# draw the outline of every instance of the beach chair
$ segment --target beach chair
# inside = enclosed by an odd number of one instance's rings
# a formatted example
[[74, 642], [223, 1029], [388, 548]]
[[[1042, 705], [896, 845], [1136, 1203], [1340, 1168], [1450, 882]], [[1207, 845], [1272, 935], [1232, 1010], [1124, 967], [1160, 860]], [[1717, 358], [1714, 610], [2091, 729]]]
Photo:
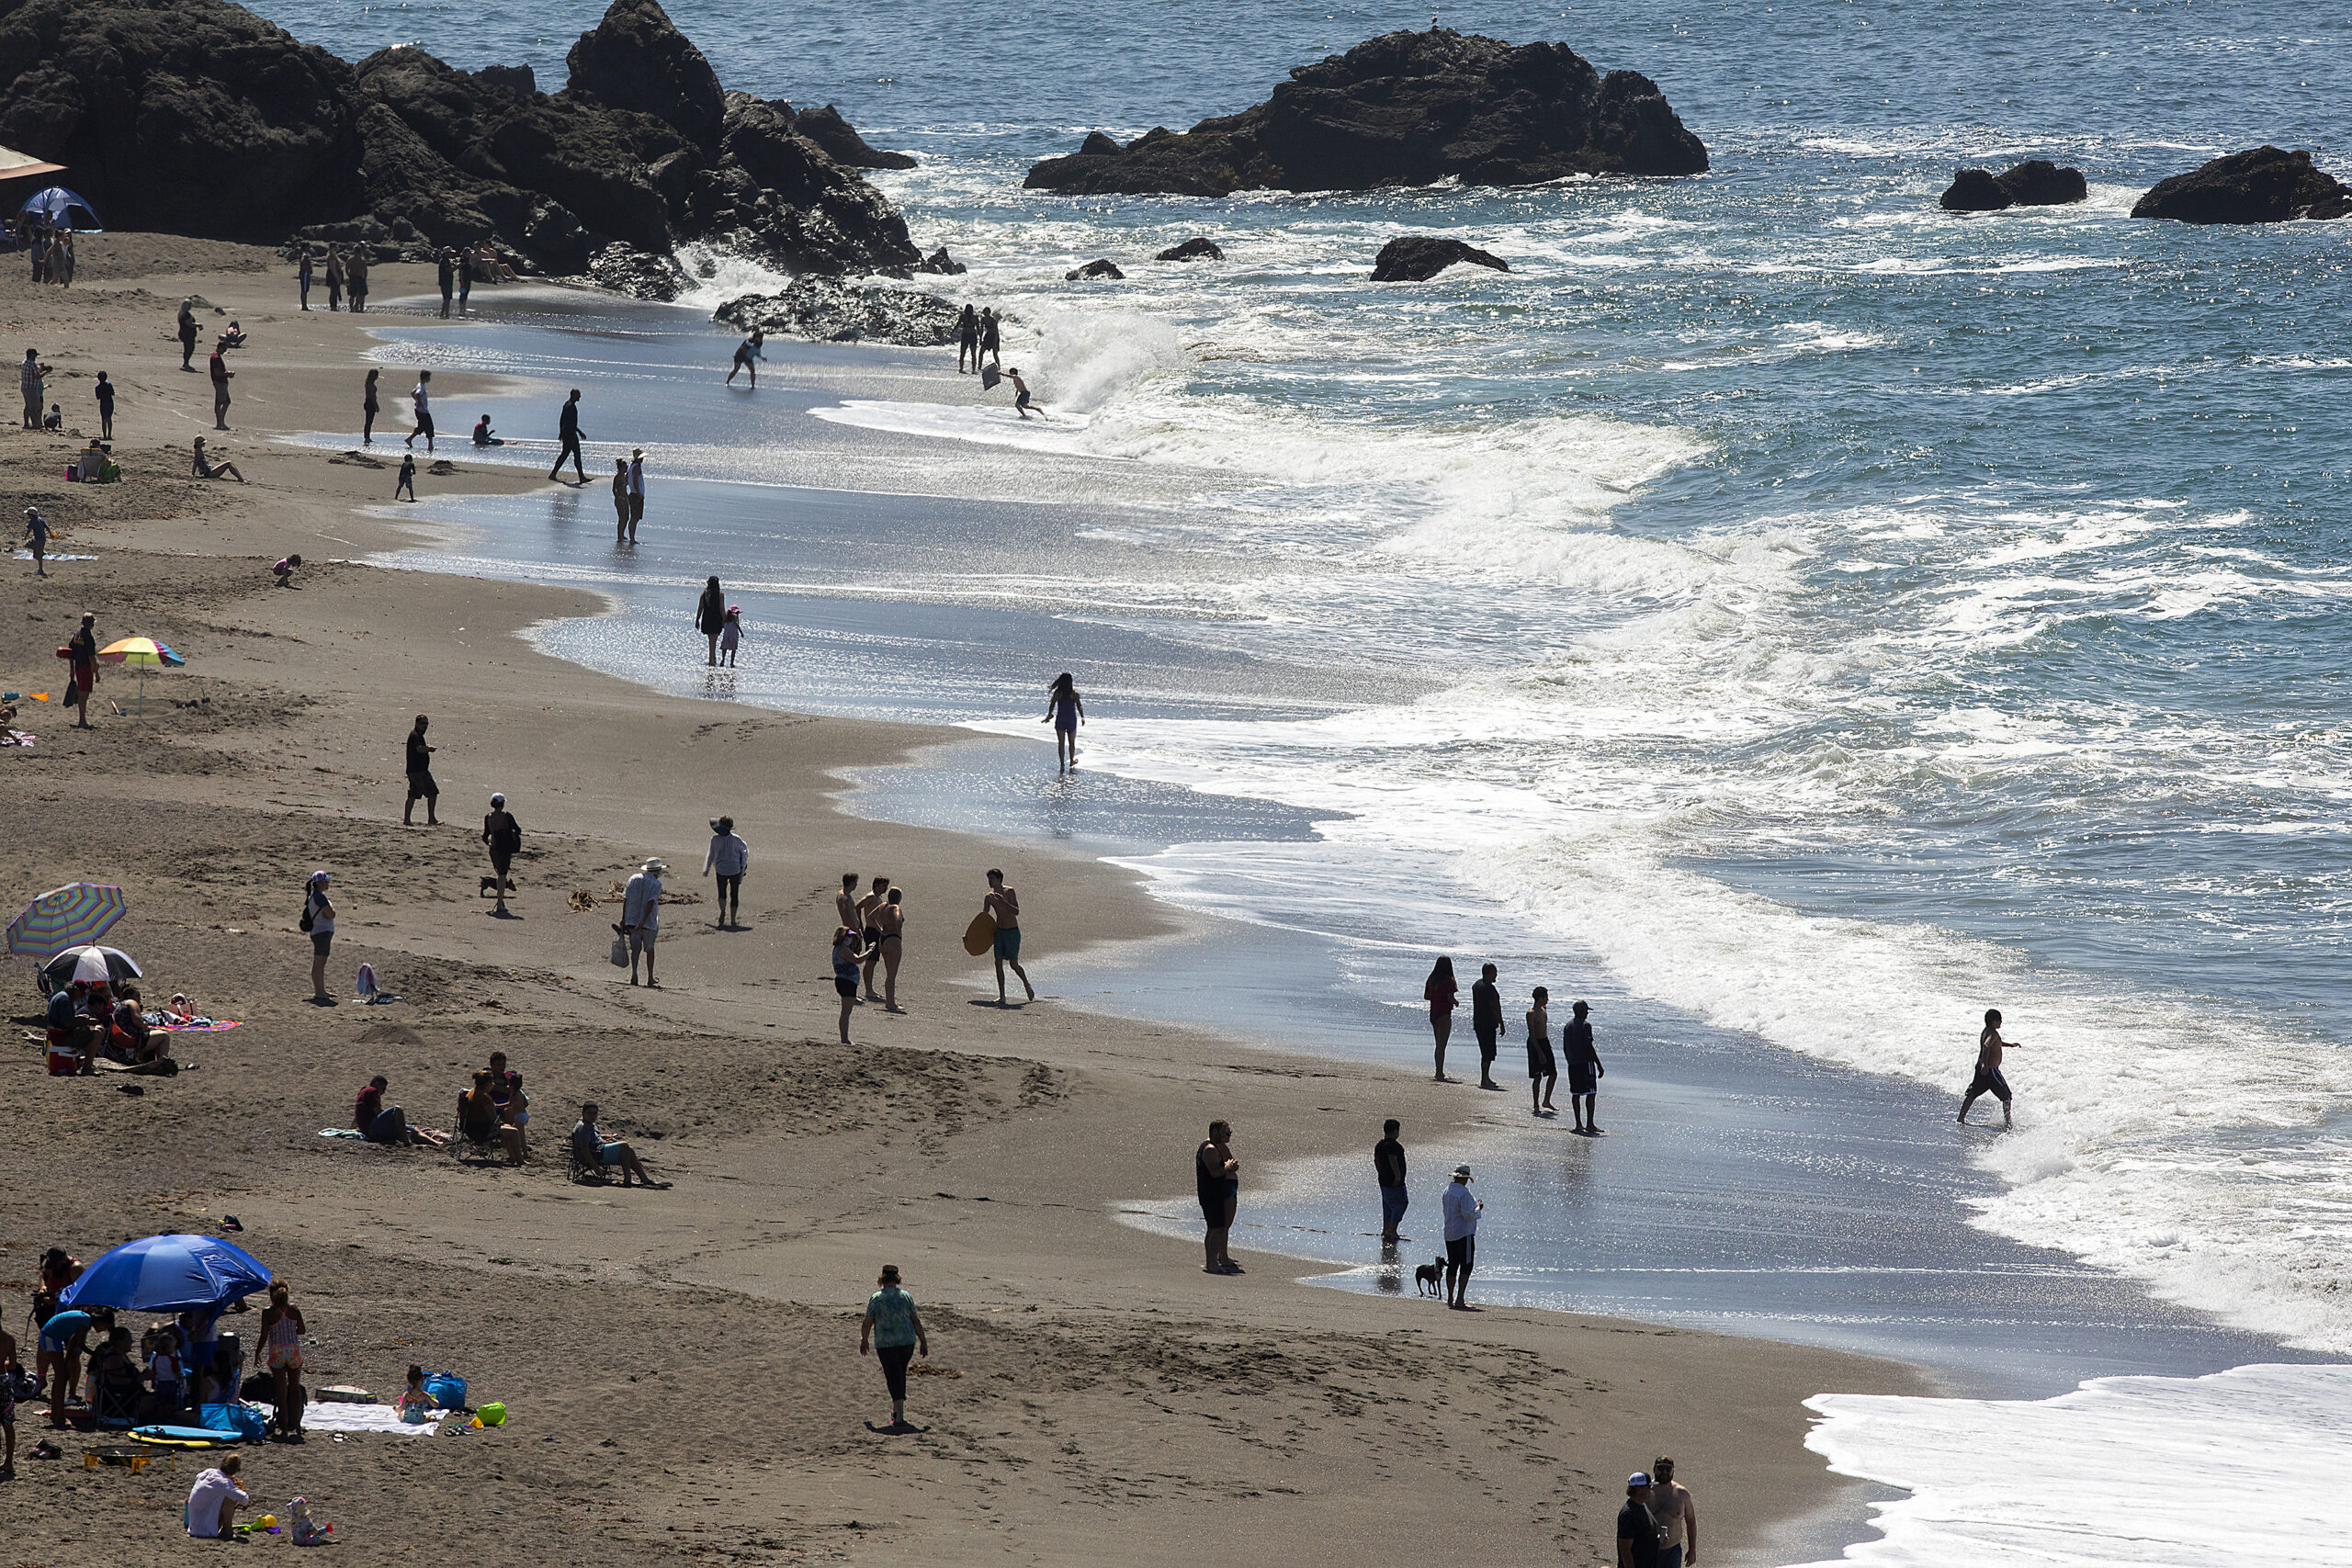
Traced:
[[585, 1185], [610, 1185], [614, 1168], [582, 1161], [578, 1146], [566, 1138], [569, 1163], [568, 1175], [571, 1183]]

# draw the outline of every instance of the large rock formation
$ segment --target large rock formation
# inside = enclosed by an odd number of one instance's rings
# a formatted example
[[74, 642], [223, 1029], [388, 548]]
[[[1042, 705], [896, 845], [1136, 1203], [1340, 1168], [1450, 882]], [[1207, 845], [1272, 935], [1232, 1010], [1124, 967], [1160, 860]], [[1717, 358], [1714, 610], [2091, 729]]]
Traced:
[[2301, 218], [2325, 220], [2352, 216], [2352, 188], [2315, 167], [2308, 151], [2288, 152], [2267, 145], [2218, 158], [2189, 173], [2159, 181], [2132, 209], [2132, 217], [2173, 220], [2198, 224], [2239, 224], [2285, 221]]
[[908, 154], [876, 149], [868, 144], [831, 103], [819, 109], [801, 111], [794, 117], [795, 130], [824, 150], [837, 163], [844, 167], [862, 169], [904, 169], [915, 167], [918, 160]]
[[210, 234], [250, 234], [257, 213], [278, 238], [293, 223], [352, 217], [359, 154], [348, 65], [239, 6], [216, 0], [0, 0], [0, 141], [67, 167], [65, 181], [93, 202], [110, 227]]
[[1471, 185], [1522, 186], [1580, 174], [1679, 175], [1705, 172], [1708, 155], [1648, 77], [1623, 70], [1604, 76], [1566, 45], [1541, 42], [1515, 47], [1487, 37], [1436, 30], [1386, 34], [1292, 73], [1266, 102], [1233, 116], [1204, 119], [1182, 135], [1158, 128], [1125, 148], [1099, 131], [1090, 134], [1079, 153], [1038, 163], [1027, 173], [1026, 186], [1066, 194], [1182, 194], [1216, 197], [1249, 187], [1314, 191], [1428, 185], [1451, 175]]
[[[683, 241], [707, 241], [796, 273], [906, 273], [920, 258], [900, 219], [878, 191], [797, 131], [791, 108], [722, 91], [708, 63], [652, 0], [619, 0], [571, 51], [567, 89], [548, 96], [524, 67], [462, 72], [411, 47], [383, 50], [353, 68], [225, 0], [0, 0], [0, 140], [59, 164], [110, 225], [243, 239], [282, 239], [289, 231], [375, 246], [379, 255], [493, 239], [543, 271], [576, 273], [616, 243], [662, 261]], [[654, 276], [661, 268], [614, 264], [616, 276]]]
[[756, 325], [767, 333], [818, 341], [886, 343], [921, 346], [944, 346], [956, 342], [958, 307], [937, 297], [910, 290], [851, 284], [830, 278], [802, 277], [780, 294], [741, 296], [716, 310], [714, 319], [747, 332]]
[[2086, 182], [2079, 169], [2059, 166], [2046, 160], [2030, 160], [2019, 163], [1996, 176], [1983, 167], [1959, 169], [1952, 184], [1939, 197], [1939, 207], [1951, 211], [1992, 211], [2021, 205], [2061, 205], [2082, 201], [2087, 197]]
[[1468, 263], [1508, 273], [1510, 269], [1506, 262], [1490, 253], [1454, 239], [1422, 236], [1402, 236], [1387, 242], [1377, 255], [1371, 280], [1382, 282], [1428, 280], [1455, 263]]

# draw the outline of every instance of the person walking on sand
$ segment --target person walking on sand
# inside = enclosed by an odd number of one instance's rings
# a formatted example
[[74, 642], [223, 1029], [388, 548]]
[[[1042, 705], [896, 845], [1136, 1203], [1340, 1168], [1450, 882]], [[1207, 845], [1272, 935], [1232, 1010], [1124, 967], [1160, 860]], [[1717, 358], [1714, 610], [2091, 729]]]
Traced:
[[1407, 1157], [1398, 1135], [1401, 1124], [1396, 1119], [1385, 1121], [1383, 1139], [1375, 1145], [1373, 1156], [1383, 1210], [1381, 1241], [1392, 1247], [1401, 1240], [1397, 1228], [1409, 1205], [1407, 1185]]
[[226, 431], [225, 415], [231, 404], [231, 395], [228, 384], [234, 375], [226, 367], [223, 344], [217, 343], [209, 358], [209, 372], [213, 389], [216, 431]]
[[568, 456], [573, 463], [578, 483], [584, 486], [585, 479], [578, 411], [581, 390], [573, 388], [559, 414], [560, 452], [548, 476], [550, 480], [558, 479], [562, 463]]
[[870, 1296], [860, 1324], [859, 1353], [865, 1357], [871, 1350], [882, 1367], [893, 1408], [888, 1431], [900, 1432], [911, 1429], [904, 1417], [908, 1365], [916, 1355], [928, 1359], [927, 1337], [913, 1301], [900, 1286], [900, 1271], [896, 1265], [885, 1265], [879, 1273], [876, 1291]]
[[412, 448], [417, 435], [422, 434], [428, 442], [428, 456], [434, 452], [435, 430], [430, 411], [430, 389], [431, 371], [420, 369], [418, 381], [411, 393], [415, 427], [406, 439], [405, 445]]
[[1507, 1032], [1497, 983], [1498, 968], [1494, 963], [1482, 964], [1481, 977], [1472, 987], [1473, 1022], [1480, 1056], [1480, 1089], [1499, 1091], [1502, 1088], [1493, 1080], [1492, 1071], [1497, 1054], [1498, 1038]]
[[622, 929], [630, 954], [630, 986], [638, 986], [638, 959], [643, 957], [645, 972], [644, 985], [650, 988], [661, 988], [654, 976], [655, 951], [659, 934], [659, 908], [663, 890], [661, 878], [668, 867], [657, 857], [644, 862], [639, 873], [632, 876], [625, 886]]
[[645, 485], [644, 455], [642, 448], [633, 448], [628, 470], [628, 539], [632, 546], [637, 542], [638, 530], [645, 511]]
[[1529, 1072], [1532, 1094], [1532, 1113], [1539, 1117], [1556, 1114], [1551, 1100], [1556, 1086], [1557, 1066], [1548, 1033], [1548, 989], [1539, 986], [1532, 990], [1532, 1004], [1525, 1016]]
[[1442, 1200], [1446, 1257], [1446, 1276], [1449, 1309], [1473, 1310], [1466, 1294], [1475, 1268], [1476, 1233], [1484, 1203], [1471, 1193], [1471, 1168], [1465, 1163], [1455, 1167]]
[[1050, 722], [1054, 727], [1059, 767], [1058, 777], [1077, 768], [1077, 734], [1085, 720], [1081, 696], [1075, 688], [1071, 672], [1064, 671], [1057, 675], [1049, 688], [1047, 708], [1044, 722]]
[[872, 876], [868, 893], [855, 903], [856, 925], [865, 953], [863, 964], [864, 1001], [881, 1001], [883, 997], [875, 989], [874, 977], [881, 960], [880, 947], [882, 932], [874, 914], [886, 900], [888, 888], [888, 877], [878, 874]]
[[312, 948], [311, 975], [313, 992], [311, 1001], [319, 1006], [334, 1006], [337, 1003], [325, 986], [325, 968], [331, 953], [337, 912], [331, 899], [332, 874], [322, 868], [311, 874], [305, 891], [305, 912]]
[[522, 832], [517, 818], [508, 810], [506, 795], [495, 792], [491, 797], [491, 810], [485, 817], [481, 836], [493, 868], [496, 901], [493, 917], [503, 917], [509, 914], [506, 898], [512, 863], [522, 844]]
[[1021, 948], [1020, 907], [1017, 892], [1005, 884], [1002, 871], [991, 868], [986, 874], [990, 892], [984, 897], [984, 908], [994, 922], [993, 952], [1001, 1007], [1006, 1005], [1005, 971], [1008, 965], [1023, 985], [1027, 1001], [1034, 1001], [1036, 995], [1019, 961]]
[[192, 357], [198, 337], [198, 330], [194, 312], [194, 297], [184, 299], [177, 314], [175, 331], [183, 351], [183, 371], [193, 371]]
[[36, 563], [37, 577], [45, 577], [45, 555], [48, 540], [51, 533], [49, 524], [37, 508], [28, 506], [25, 510], [26, 522], [24, 531], [29, 551]]
[[1230, 1150], [1231, 1126], [1222, 1120], [1211, 1122], [1206, 1139], [1197, 1147], [1195, 1155], [1196, 1195], [1204, 1219], [1204, 1273], [1236, 1275], [1245, 1271], [1229, 1258], [1228, 1236], [1238, 1211], [1238, 1163]]
[[695, 627], [707, 637], [707, 664], [717, 667], [718, 638], [725, 627], [727, 604], [718, 576], [713, 575], [708, 578], [697, 603], [695, 619]]
[[905, 921], [901, 889], [892, 886], [888, 890], [884, 902], [873, 911], [873, 920], [880, 937], [876, 945], [883, 961], [885, 980], [883, 997], [885, 1010], [894, 1013], [902, 1011], [895, 998], [896, 977], [902, 959]]
[[1593, 1032], [1588, 1020], [1589, 1005], [1581, 999], [1573, 1004], [1573, 1019], [1563, 1027], [1561, 1047], [1566, 1062], [1576, 1131], [1597, 1136], [1603, 1131], [1598, 1127], [1596, 1119], [1597, 1080], [1606, 1074], [1594, 1047]]
[[413, 453], [404, 453], [401, 467], [396, 477], [395, 500], [399, 499], [404, 490], [412, 502], [416, 500], [413, 485], [415, 464]]
[[340, 254], [336, 247], [329, 245], [323, 271], [331, 312], [340, 311], [345, 280], [345, 270]]
[[967, 373], [967, 362], [970, 371], [977, 371], [978, 356], [978, 324], [974, 306], [967, 301], [962, 308], [958, 320], [958, 374]]
[[1615, 1560], [1616, 1568], [1661, 1568], [1660, 1534], [1651, 1509], [1655, 1487], [1648, 1472], [1637, 1472], [1628, 1477], [1627, 1500], [1617, 1516]]
[[712, 835], [702, 874], [716, 876], [717, 925], [719, 930], [741, 929], [740, 897], [741, 882], [750, 863], [748, 843], [735, 833], [734, 820], [729, 815], [710, 820]]
[[428, 813], [427, 827], [437, 826], [437, 785], [431, 770], [431, 758], [437, 749], [426, 741], [429, 716], [419, 713], [405, 741], [405, 766], [407, 795], [403, 811], [403, 826], [413, 826], [413, 807], [421, 798], [426, 802]]
[[116, 389], [107, 371], [97, 372], [92, 393], [97, 406], [101, 425], [100, 439], [110, 441], [113, 437], [113, 423], [116, 400]]
[[628, 536], [629, 509], [629, 472], [627, 459], [616, 458], [612, 491], [616, 516], [616, 545], [627, 543]]
[[868, 950], [861, 942], [859, 931], [850, 925], [839, 925], [831, 938], [831, 961], [836, 991], [840, 1000], [839, 1036], [841, 1044], [850, 1045], [849, 1021], [858, 1002], [859, 967]]
[[297, 280], [300, 311], [306, 312], [310, 310], [308, 297], [312, 285], [314, 270], [312, 255], [305, 243], [298, 262]]
[[1435, 960], [1432, 969], [1425, 982], [1424, 994], [1435, 1043], [1435, 1068], [1433, 1081], [1441, 1083], [1455, 1082], [1444, 1073], [1445, 1057], [1457, 1003], [1458, 987], [1450, 956], [1441, 955]]
[[363, 387], [363, 446], [372, 446], [372, 426], [380, 411], [378, 389], [380, 369], [371, 368], [367, 373]]
[[92, 728], [87, 716], [89, 701], [98, 679], [94, 613], [85, 612], [78, 629], [69, 639], [67, 649], [69, 667], [68, 701], [77, 711], [76, 728]]
[[1673, 1458], [1661, 1456], [1655, 1461], [1650, 1473], [1654, 1482], [1648, 1508], [1661, 1533], [1660, 1568], [1695, 1568], [1698, 1545], [1698, 1519], [1690, 1491], [1674, 1481], [1676, 1467]]
[[1978, 1056], [1974, 1073], [1955, 1121], [1966, 1125], [1969, 1111], [1977, 1098], [1990, 1091], [2002, 1105], [2005, 1130], [2012, 1128], [2012, 1092], [2003, 1071], [2004, 1051], [2009, 1048], [2020, 1048], [2019, 1042], [2004, 1040], [2000, 1032], [2002, 1015], [1998, 1010], [1987, 1010], [1980, 1037]]
[[748, 372], [750, 389], [756, 389], [757, 364], [763, 356], [763, 331], [755, 325], [749, 336], [741, 342], [734, 352], [732, 364], [725, 380], [726, 385], [731, 385], [738, 373]]

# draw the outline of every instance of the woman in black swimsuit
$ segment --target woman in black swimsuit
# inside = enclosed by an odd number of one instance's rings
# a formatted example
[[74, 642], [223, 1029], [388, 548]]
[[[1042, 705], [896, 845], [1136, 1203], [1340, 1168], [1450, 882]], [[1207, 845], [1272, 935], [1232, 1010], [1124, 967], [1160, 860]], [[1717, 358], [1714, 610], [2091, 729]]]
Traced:
[[901, 1010], [895, 1000], [895, 980], [901, 961], [906, 916], [901, 905], [901, 889], [892, 886], [888, 890], [884, 903], [874, 909], [870, 918], [879, 934], [878, 949], [885, 974], [884, 1000], [886, 1010], [896, 1013]]
[[1195, 1156], [1196, 1194], [1205, 1221], [1205, 1272], [1216, 1274], [1238, 1274], [1244, 1271], [1231, 1258], [1227, 1248], [1229, 1231], [1237, 1213], [1238, 1163], [1228, 1147], [1232, 1130], [1226, 1122], [1212, 1122], [1207, 1139], [1197, 1147]]
[[214, 464], [207, 457], [204, 437], [197, 436], [193, 443], [193, 471], [196, 477], [209, 479], [225, 478], [246, 483], [245, 479], [232, 462]]
[[[367, 374], [363, 392], [363, 445], [372, 445], [372, 426], [379, 410], [377, 389], [380, 370], [371, 368]], [[331, 270], [329, 277], [334, 278], [334, 275]]]

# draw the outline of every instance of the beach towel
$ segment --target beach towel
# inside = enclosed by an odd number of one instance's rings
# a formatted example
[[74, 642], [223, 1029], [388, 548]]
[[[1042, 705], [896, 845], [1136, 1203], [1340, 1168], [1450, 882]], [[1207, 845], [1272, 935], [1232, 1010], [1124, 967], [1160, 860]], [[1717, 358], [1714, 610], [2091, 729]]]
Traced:
[[434, 1435], [451, 1412], [445, 1409], [435, 1409], [423, 1424], [403, 1423], [396, 1407], [385, 1404], [364, 1405], [341, 1403], [313, 1403], [305, 1406], [302, 1421], [304, 1432], [378, 1432], [406, 1436]]
[[8, 729], [0, 729], [0, 747], [31, 747], [38, 738], [30, 733]]
[[241, 1021], [219, 1020], [201, 1018], [180, 1023], [154, 1023], [152, 1017], [149, 1021], [151, 1028], [166, 1032], [223, 1032], [241, 1027]]

